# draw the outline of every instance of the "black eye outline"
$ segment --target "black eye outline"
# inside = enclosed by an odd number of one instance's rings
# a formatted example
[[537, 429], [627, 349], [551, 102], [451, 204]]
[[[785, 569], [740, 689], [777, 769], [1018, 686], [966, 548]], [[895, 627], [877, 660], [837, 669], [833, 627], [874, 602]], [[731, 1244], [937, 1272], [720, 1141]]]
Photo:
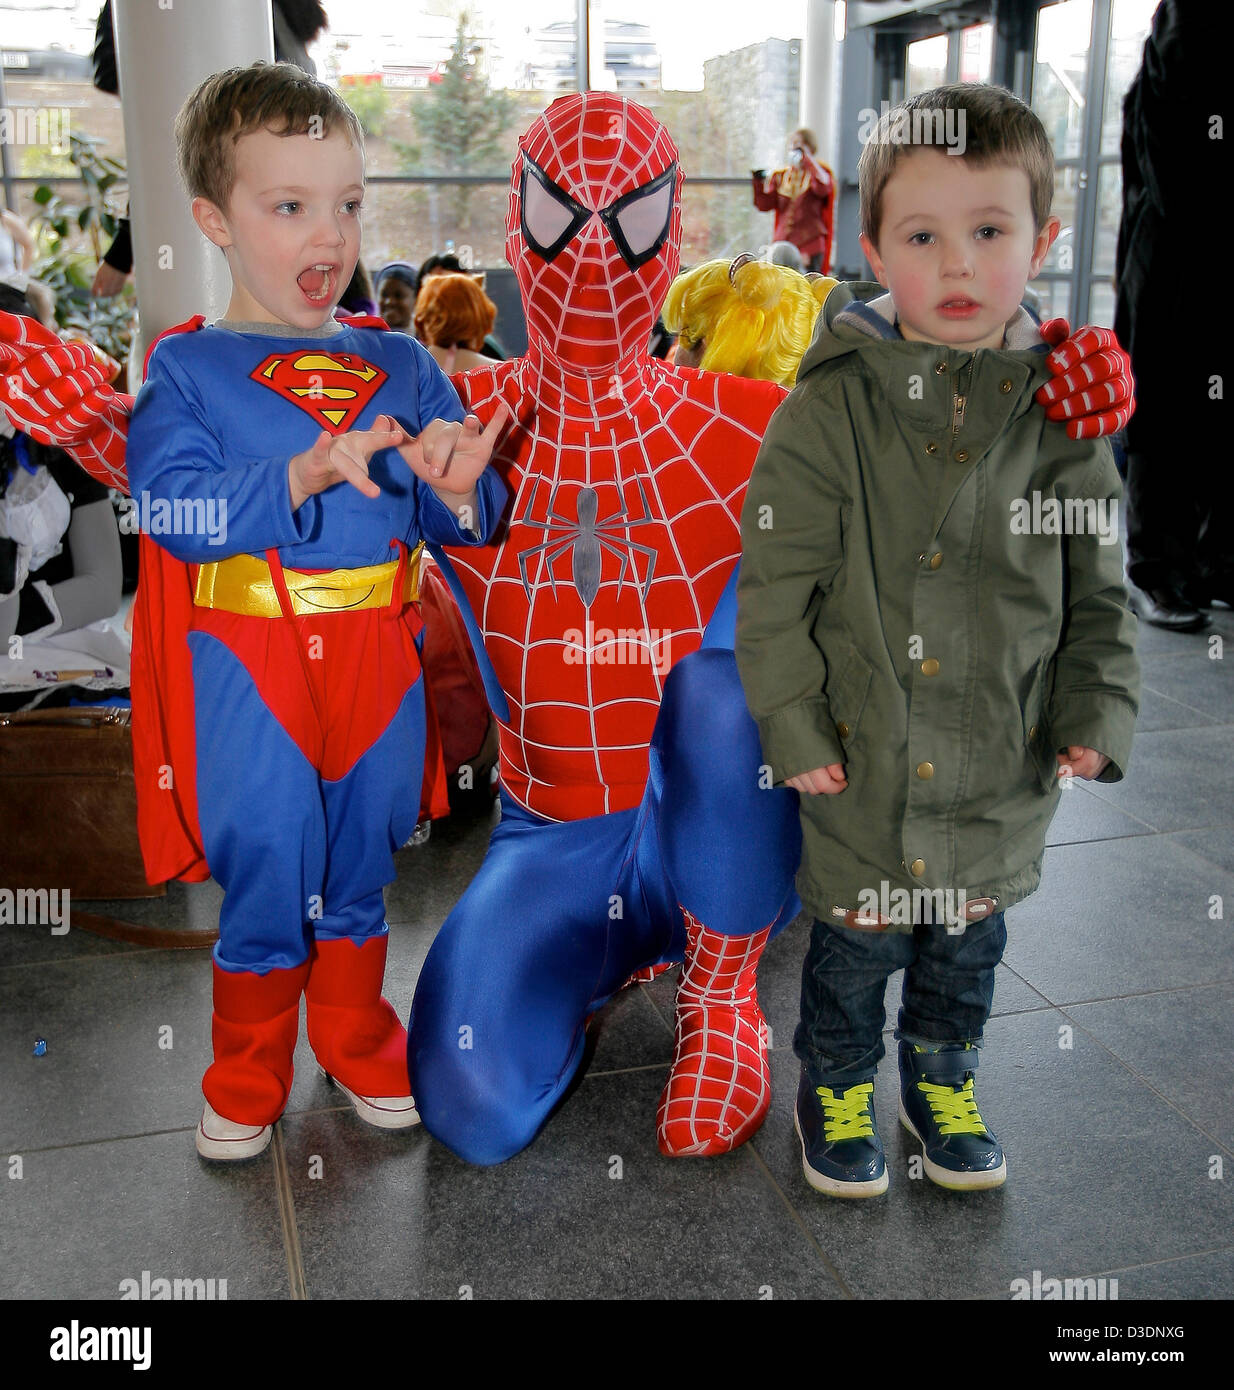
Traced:
[[[546, 262], [551, 262], [569, 242], [592, 215], [591, 210], [586, 208], [557, 186], [541, 168], [524, 152], [520, 191], [520, 217], [522, 233], [527, 244]], [[526, 219], [526, 192], [529, 172], [534, 177], [542, 189], [557, 203], [570, 212], [571, 217], [563, 231], [551, 245], [543, 246], [530, 232]]]
[[666, 185], [675, 181], [678, 166], [675, 160], [664, 172], [649, 183], [626, 194], [598, 213], [607, 228], [623, 259], [631, 270], [636, 270], [655, 257], [668, 239], [672, 222], [672, 215], [675, 203], [675, 194], [669, 200], [663, 227], [654, 241], [642, 252], [634, 252], [629, 245], [619, 223], [620, 214], [633, 203], [654, 195]]
[[[524, 240], [546, 262], [553, 260], [573, 238], [593, 213], [555, 184], [533, 159], [524, 152], [520, 189], [520, 222]], [[666, 184], [675, 182], [678, 166], [674, 160], [664, 172], [645, 185], [631, 191], [594, 214], [600, 217], [629, 269], [636, 270], [656, 256], [669, 237], [676, 195], [670, 198], [663, 227], [656, 239], [642, 252], [633, 252], [617, 219], [629, 205], [659, 192]], [[570, 220], [563, 231], [551, 245], [543, 247], [529, 231], [525, 215], [527, 181], [529, 173], [553, 200], [570, 212]]]

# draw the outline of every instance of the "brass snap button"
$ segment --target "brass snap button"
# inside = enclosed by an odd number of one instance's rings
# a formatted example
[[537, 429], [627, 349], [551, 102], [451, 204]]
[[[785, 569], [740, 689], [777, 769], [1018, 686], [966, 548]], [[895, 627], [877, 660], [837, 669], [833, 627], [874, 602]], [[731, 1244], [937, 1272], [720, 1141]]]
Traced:
[[937, 570], [943, 562], [943, 556], [941, 552], [936, 552], [929, 557], [929, 565], [932, 570]]
[[936, 362], [935, 369], [936, 374], [941, 375], [946, 374], [948, 369], [946, 361]]
[[914, 860], [910, 866], [910, 871], [913, 876], [920, 877], [925, 874], [926, 866], [924, 859], [919, 858]]
[[967, 450], [961, 449], [956, 452], [954, 456], [956, 461], [960, 463], [966, 463], [969, 457], [969, 454]]
[[933, 764], [927, 760], [917, 765], [916, 774], [921, 780], [928, 780], [932, 778], [935, 770]]
[[920, 668], [921, 674], [927, 677], [932, 677], [938, 674], [941, 668], [940, 663], [937, 659], [931, 658], [923, 661]]
[[847, 722], [840, 720], [836, 726], [837, 732], [842, 739], [847, 739], [850, 735], [851, 731], [850, 726]]
[[1000, 391], [1005, 394], [1008, 393], [1013, 389], [1013, 385], [1012, 381], [1008, 379], [1005, 379], [1000, 382], [999, 387]]
[[937, 454], [940, 446], [934, 441], [928, 441], [925, 445], [925, 453], [932, 455]]

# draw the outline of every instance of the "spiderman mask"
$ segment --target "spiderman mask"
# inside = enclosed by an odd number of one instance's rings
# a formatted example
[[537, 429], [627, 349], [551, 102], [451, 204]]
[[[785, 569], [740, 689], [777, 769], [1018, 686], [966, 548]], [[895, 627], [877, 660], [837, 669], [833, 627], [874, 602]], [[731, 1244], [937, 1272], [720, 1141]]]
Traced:
[[583, 93], [556, 100], [521, 139], [513, 170], [506, 252], [519, 280], [532, 350], [558, 359], [564, 366], [588, 375], [608, 370], [631, 354], [644, 351], [655, 319], [679, 267], [681, 174], [675, 145], [665, 128], [642, 106], [607, 93]]

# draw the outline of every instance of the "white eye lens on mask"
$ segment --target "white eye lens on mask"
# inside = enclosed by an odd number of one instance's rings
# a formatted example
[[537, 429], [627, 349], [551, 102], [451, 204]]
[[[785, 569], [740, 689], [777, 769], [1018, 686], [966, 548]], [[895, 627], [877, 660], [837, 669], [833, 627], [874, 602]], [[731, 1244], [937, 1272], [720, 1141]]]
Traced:
[[551, 261], [590, 216], [589, 212], [550, 181], [530, 159], [525, 159], [521, 198], [523, 229], [528, 244], [546, 260]]
[[[661, 174], [597, 212], [630, 270], [635, 270], [655, 256], [669, 236], [674, 204], [677, 166], [674, 162]], [[593, 214], [552, 180], [524, 153], [521, 187], [522, 230], [529, 246], [546, 261], [552, 261]]]

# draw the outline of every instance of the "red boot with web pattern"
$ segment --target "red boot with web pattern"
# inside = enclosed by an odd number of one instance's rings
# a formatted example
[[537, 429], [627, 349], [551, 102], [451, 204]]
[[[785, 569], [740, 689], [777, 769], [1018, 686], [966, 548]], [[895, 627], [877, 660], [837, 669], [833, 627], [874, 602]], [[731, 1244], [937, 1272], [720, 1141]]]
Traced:
[[769, 927], [745, 936], [727, 936], [709, 929], [683, 909], [688, 936], [685, 963], [676, 999], [676, 1029], [674, 1058], [657, 1113], [657, 1141], [665, 1156], [714, 1156], [732, 1151], [753, 1136], [765, 1118], [771, 1099], [770, 1074], [766, 1051], [766, 1024], [757, 1002], [755, 970], [771, 931]]

